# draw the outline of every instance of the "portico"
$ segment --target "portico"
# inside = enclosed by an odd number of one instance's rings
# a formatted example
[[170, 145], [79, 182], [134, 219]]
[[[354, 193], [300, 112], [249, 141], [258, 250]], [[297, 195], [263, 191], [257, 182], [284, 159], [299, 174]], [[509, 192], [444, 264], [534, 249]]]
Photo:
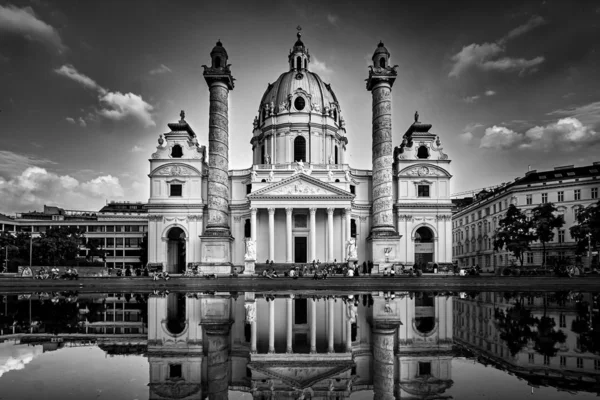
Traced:
[[[272, 260], [276, 262], [309, 262], [316, 260], [331, 262], [335, 260], [342, 261], [345, 257], [344, 249], [346, 241], [351, 237], [352, 200], [354, 195], [342, 189], [306, 175], [301, 174], [267, 186], [247, 196], [250, 201], [250, 215], [251, 237], [257, 244], [257, 258]], [[302, 260], [299, 247], [304, 240], [307, 246], [305, 260]], [[280, 221], [285, 223], [276, 223], [276, 219]]]

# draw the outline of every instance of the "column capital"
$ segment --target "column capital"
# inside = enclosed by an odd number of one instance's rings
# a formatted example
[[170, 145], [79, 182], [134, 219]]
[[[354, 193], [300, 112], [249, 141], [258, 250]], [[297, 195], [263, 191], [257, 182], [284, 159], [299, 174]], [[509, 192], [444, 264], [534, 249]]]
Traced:
[[351, 207], [347, 207], [345, 208], [344, 209], [344, 213], [347, 214], [351, 213], [352, 209]]
[[329, 215], [334, 213], [335, 208], [333, 207], [329, 207], [325, 210], [327, 210], [327, 214]]
[[269, 215], [274, 215], [276, 209], [272, 207], [271, 207], [267, 209], [269, 210], [268, 211]]
[[285, 210], [286, 211], [286, 215], [291, 215], [293, 212], [294, 208], [292, 207], [286, 207]]
[[312, 207], [314, 208], [309, 208], [309, 211], [311, 215], [314, 215], [316, 213], [317, 209], [317, 208]]
[[256, 207], [254, 207], [250, 208], [251, 215], [252, 214], [256, 214], [258, 210]]

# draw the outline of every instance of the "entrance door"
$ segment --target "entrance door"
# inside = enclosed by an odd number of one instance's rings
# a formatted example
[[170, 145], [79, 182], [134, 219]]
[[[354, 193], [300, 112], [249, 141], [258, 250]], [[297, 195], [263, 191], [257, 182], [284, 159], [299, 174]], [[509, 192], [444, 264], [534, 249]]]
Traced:
[[294, 261], [297, 263], [307, 263], [307, 237], [296, 236], [294, 239]]

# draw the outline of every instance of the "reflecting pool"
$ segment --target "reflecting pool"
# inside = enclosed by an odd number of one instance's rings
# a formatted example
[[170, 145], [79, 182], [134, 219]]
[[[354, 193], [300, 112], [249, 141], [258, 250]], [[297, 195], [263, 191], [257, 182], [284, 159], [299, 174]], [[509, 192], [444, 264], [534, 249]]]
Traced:
[[5, 399], [269, 399], [507, 399], [535, 398], [560, 399], [567, 397], [594, 398], [600, 393], [600, 321], [598, 293], [566, 292], [430, 292], [306, 293], [211, 292], [193, 293], [158, 291], [147, 293], [86, 293], [73, 291], [0, 295], [0, 398]]

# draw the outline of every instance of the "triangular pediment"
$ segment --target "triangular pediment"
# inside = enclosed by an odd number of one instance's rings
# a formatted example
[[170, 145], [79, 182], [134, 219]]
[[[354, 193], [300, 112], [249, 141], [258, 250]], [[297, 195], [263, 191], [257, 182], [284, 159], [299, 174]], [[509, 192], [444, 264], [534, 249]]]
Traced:
[[298, 174], [275, 183], [273, 183], [268, 186], [248, 195], [249, 199], [270, 198], [297, 197], [302, 198], [308, 197], [313, 198], [317, 197], [330, 198], [349, 200], [353, 199], [354, 195], [347, 191], [308, 175], [304, 174]]
[[324, 380], [338, 377], [342, 374], [352, 369], [354, 362], [350, 361], [324, 362], [315, 361], [311, 362], [303, 361], [293, 362], [295, 361], [276, 362], [251, 362], [248, 366], [250, 369], [273, 379], [280, 380], [291, 388], [302, 389], [310, 387]]

